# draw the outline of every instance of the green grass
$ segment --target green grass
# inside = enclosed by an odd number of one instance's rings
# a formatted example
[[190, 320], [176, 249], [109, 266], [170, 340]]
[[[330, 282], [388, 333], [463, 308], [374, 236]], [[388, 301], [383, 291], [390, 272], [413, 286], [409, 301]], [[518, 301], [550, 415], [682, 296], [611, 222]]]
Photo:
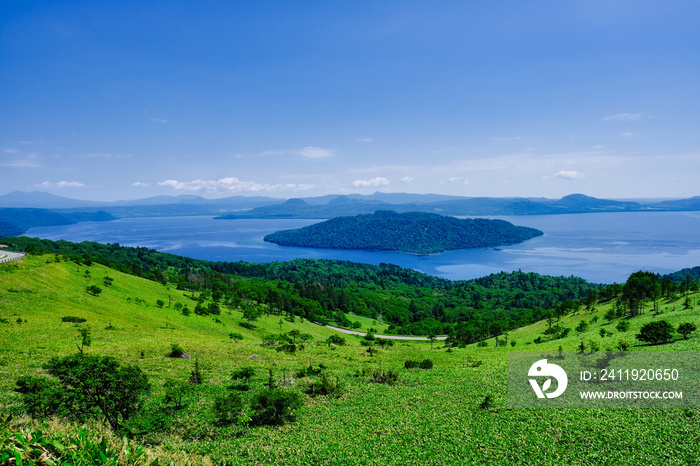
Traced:
[[[157, 406], [162, 400], [166, 379], [185, 380], [193, 369], [195, 361], [165, 358], [174, 342], [199, 359], [207, 384], [196, 387], [182, 411], [174, 413], [170, 427], [130, 441], [145, 446], [145, 457], [185, 464], [376, 464], [577, 464], [588, 465], [611, 464], [699, 464], [700, 409], [565, 409], [557, 410], [507, 409], [507, 353], [513, 350], [576, 350], [581, 341], [597, 340], [602, 350], [623, 338], [642, 351], [672, 350], [697, 351], [700, 347], [699, 331], [688, 339], [657, 347], [638, 345], [634, 337], [643, 323], [664, 317], [676, 326], [686, 320], [700, 325], [698, 309], [683, 309], [683, 300], [661, 303], [661, 316], [650, 311], [630, 321], [632, 327], [623, 334], [602, 318], [611, 304], [599, 305], [595, 311], [564, 317], [559, 324], [571, 328], [568, 338], [536, 344], [531, 342], [548, 327], [545, 321], [508, 333], [517, 345], [495, 348], [493, 338], [485, 349], [474, 345], [447, 352], [438, 341], [430, 351], [430, 342], [401, 342], [370, 357], [357, 337], [345, 336], [350, 346], [329, 348], [326, 344], [313, 344], [291, 355], [261, 346], [262, 335], [295, 329], [312, 334], [318, 343], [334, 332], [298, 318], [294, 324], [275, 316], [259, 318], [256, 331], [240, 327], [241, 311], [223, 308], [217, 324], [212, 316], [184, 316], [172, 307], [178, 301], [193, 310], [195, 303], [187, 293], [95, 265], [87, 267], [70, 262], [53, 263], [47, 255], [0, 265], [0, 317], [9, 322], [0, 324], [0, 412], [18, 414], [21, 399], [11, 390], [18, 375], [43, 373], [41, 367], [50, 357], [75, 353], [76, 325], [61, 322], [62, 315], [84, 317], [92, 330], [93, 342], [87, 352], [115, 356], [120, 362], [139, 365], [155, 386], [146, 406]], [[214, 397], [228, 392], [232, 370], [249, 365], [257, 369], [253, 385], [262, 386], [272, 368], [276, 379], [290, 379], [296, 369], [324, 363], [329, 378], [340, 381], [345, 391], [340, 397], [308, 397], [295, 422], [279, 427], [215, 427], [211, 410]], [[398, 371], [400, 380], [394, 385], [372, 383], [360, 374], [366, 369]], [[67, 439], [82, 427], [54, 419], [42, 430]], [[433, 370], [403, 370], [404, 360], [433, 359]], [[589, 320], [600, 317], [583, 335], [573, 330], [581, 319]], [[294, 386], [285, 389], [303, 389], [315, 377], [294, 378]], [[85, 292], [88, 285], [98, 285], [103, 291], [97, 298]], [[352, 315], [351, 321], [360, 320], [364, 328], [382, 326]], [[480, 408], [487, 395], [494, 401], [489, 409]], [[17, 416], [14, 429], [28, 422], [27, 417]], [[600, 328], [608, 329], [615, 335], [600, 339]], [[228, 338], [231, 331], [243, 335], [242, 342]], [[112, 444], [120, 445], [111, 433], [102, 431]], [[112, 286], [103, 286], [105, 275], [114, 279]], [[163, 309], [155, 305], [159, 299], [167, 303]], [[96, 424], [90, 428], [99, 433], [103, 428]]]

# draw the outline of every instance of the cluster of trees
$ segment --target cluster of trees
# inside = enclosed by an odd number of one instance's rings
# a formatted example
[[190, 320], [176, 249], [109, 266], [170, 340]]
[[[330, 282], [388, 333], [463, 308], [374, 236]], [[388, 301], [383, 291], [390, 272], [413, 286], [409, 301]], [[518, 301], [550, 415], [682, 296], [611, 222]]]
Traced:
[[76, 243], [20, 237], [6, 239], [9, 243], [30, 253], [54, 253], [79, 263], [100, 263], [112, 268], [156, 281], [198, 294], [195, 315], [218, 315], [223, 306], [242, 309], [247, 320], [252, 321], [261, 314], [276, 315], [292, 321], [299, 318], [321, 323], [334, 322], [342, 326], [350, 326], [349, 312], [390, 323], [389, 331], [398, 334], [454, 334], [459, 344], [479, 341], [544, 318], [551, 309], [563, 312], [583, 300], [597, 299], [600, 286], [575, 277], [553, 277], [521, 272], [500, 273], [470, 281], [450, 281], [388, 264], [373, 265], [339, 261], [301, 259], [287, 262], [264, 264], [253, 264], [245, 262], [210, 262], [139, 248], [89, 242]]

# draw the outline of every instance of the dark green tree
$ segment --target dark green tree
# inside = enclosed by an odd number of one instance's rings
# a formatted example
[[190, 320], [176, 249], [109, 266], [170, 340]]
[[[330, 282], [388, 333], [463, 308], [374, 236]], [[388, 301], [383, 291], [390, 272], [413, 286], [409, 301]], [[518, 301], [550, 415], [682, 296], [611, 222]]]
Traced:
[[695, 324], [688, 322], [679, 325], [677, 332], [682, 335], [684, 339], [688, 338], [690, 334], [697, 330], [697, 326]]
[[[35, 413], [41, 412], [74, 418], [81, 421], [97, 415], [114, 430], [118, 430], [124, 422], [137, 413], [141, 406], [141, 398], [150, 391], [151, 387], [147, 377], [138, 367], [129, 365], [121, 366], [113, 357], [107, 356], [103, 357], [83, 354], [77, 354], [61, 358], [54, 357], [42, 367], [57, 380], [56, 384], [49, 379], [30, 377], [18, 378], [16, 391], [22, 394], [24, 402], [30, 412]], [[60, 387], [60, 397], [50, 393]]]
[[667, 343], [671, 341], [675, 332], [674, 327], [668, 322], [664, 320], [652, 322], [645, 325], [640, 329], [640, 333], [636, 337], [637, 339], [651, 344], [660, 344]]

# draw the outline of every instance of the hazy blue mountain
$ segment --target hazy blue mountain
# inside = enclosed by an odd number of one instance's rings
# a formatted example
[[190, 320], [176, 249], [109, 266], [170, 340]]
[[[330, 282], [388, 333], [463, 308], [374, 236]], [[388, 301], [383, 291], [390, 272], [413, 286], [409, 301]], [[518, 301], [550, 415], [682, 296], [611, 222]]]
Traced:
[[72, 199], [38, 191], [30, 192], [14, 191], [4, 195], [0, 195], [0, 207], [27, 208], [54, 209], [59, 209], [85, 207], [98, 207], [106, 205], [108, 203]]
[[355, 249], [377, 251], [386, 250], [422, 254], [430, 254], [459, 249], [499, 246], [519, 243], [544, 233], [533, 228], [515, 226], [511, 223], [501, 220], [475, 219], [461, 219], [432, 213], [416, 212], [400, 213], [382, 210], [372, 214], [335, 218], [299, 229], [279, 231], [265, 236], [264, 240], [285, 246], [343, 249]]
[[84, 221], [103, 221], [114, 220], [115, 217], [103, 211], [84, 213], [68, 213], [44, 209], [24, 208], [0, 208], [0, 237], [5, 236], [15, 236], [23, 234], [29, 228], [41, 226], [52, 226], [72, 224]]

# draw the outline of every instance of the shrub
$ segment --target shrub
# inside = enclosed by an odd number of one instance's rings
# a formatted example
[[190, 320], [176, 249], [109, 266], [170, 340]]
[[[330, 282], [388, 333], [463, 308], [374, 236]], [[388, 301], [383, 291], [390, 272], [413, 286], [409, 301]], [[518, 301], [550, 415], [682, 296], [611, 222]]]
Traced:
[[630, 327], [630, 322], [626, 320], [622, 320], [616, 325], [616, 329], [620, 332], [626, 332]]
[[433, 368], [433, 364], [432, 360], [428, 359], [424, 359], [420, 364], [420, 368], [423, 369], [431, 369]]
[[83, 318], [75, 316], [65, 316], [61, 318], [62, 322], [79, 323], [87, 322], [85, 318]]
[[233, 423], [244, 425], [248, 423], [251, 419], [247, 412], [247, 405], [244, 398], [240, 393], [232, 392], [223, 396], [216, 398], [212, 409], [217, 423], [224, 425], [229, 425]]
[[477, 344], [477, 347], [486, 347], [488, 346], [488, 342], [486, 341], [482, 341]]
[[677, 332], [682, 335], [684, 339], [687, 339], [691, 333], [692, 333], [697, 329], [696, 325], [695, 325], [691, 323], [687, 322], [679, 325]]
[[371, 380], [376, 383], [385, 383], [391, 385], [395, 385], [398, 381], [398, 373], [389, 369], [388, 371], [370, 371]]
[[166, 356], [173, 358], [180, 358], [185, 352], [183, 348], [178, 344], [176, 343], [172, 343], [171, 346], [171, 352]]
[[247, 384], [251, 381], [250, 380], [255, 374], [255, 370], [252, 366], [247, 366], [237, 370], [232, 373], [232, 379], [235, 381], [241, 380]]
[[[98, 415], [115, 430], [119, 429], [123, 423], [139, 410], [141, 399], [151, 388], [146, 375], [136, 366], [122, 366], [112, 357], [102, 357], [83, 354], [77, 354], [61, 358], [53, 358], [42, 367], [59, 381], [55, 382], [29, 377], [18, 378], [16, 391], [23, 395], [23, 401], [28, 410], [38, 414], [54, 414], [82, 420]], [[55, 393], [60, 388], [60, 396]]]
[[301, 394], [295, 391], [283, 389], [267, 389], [254, 396], [251, 405], [253, 413], [252, 420], [256, 425], [281, 425], [288, 421], [293, 421], [295, 418], [296, 411], [302, 407], [303, 403]]
[[672, 340], [675, 329], [670, 323], [664, 320], [647, 323], [640, 329], [640, 333], [636, 337], [637, 339], [651, 344], [661, 344], [666, 343]]
[[185, 398], [192, 392], [191, 384], [184, 382], [172, 380], [167, 380], [164, 385], [164, 389], [166, 393], [164, 401], [166, 406], [176, 409], [181, 409], [185, 406], [184, 403]]
[[242, 340], [243, 338], [243, 336], [239, 333], [235, 333], [233, 332], [229, 334], [229, 338], [234, 340], [237, 341]]
[[326, 374], [323, 374], [320, 383], [316, 380], [308, 385], [306, 393], [312, 396], [318, 396], [316, 395], [339, 397], [342, 393], [343, 389], [341, 384], [338, 378], [336, 378], [335, 383], [331, 382], [328, 378]]
[[91, 286], [86, 287], [86, 292], [94, 296], [99, 296], [102, 291], [103, 290], [95, 285], [89, 285]]
[[407, 370], [412, 369], [418, 367], [419, 363], [418, 361], [410, 360], [406, 360], [404, 364], [404, 368]]

